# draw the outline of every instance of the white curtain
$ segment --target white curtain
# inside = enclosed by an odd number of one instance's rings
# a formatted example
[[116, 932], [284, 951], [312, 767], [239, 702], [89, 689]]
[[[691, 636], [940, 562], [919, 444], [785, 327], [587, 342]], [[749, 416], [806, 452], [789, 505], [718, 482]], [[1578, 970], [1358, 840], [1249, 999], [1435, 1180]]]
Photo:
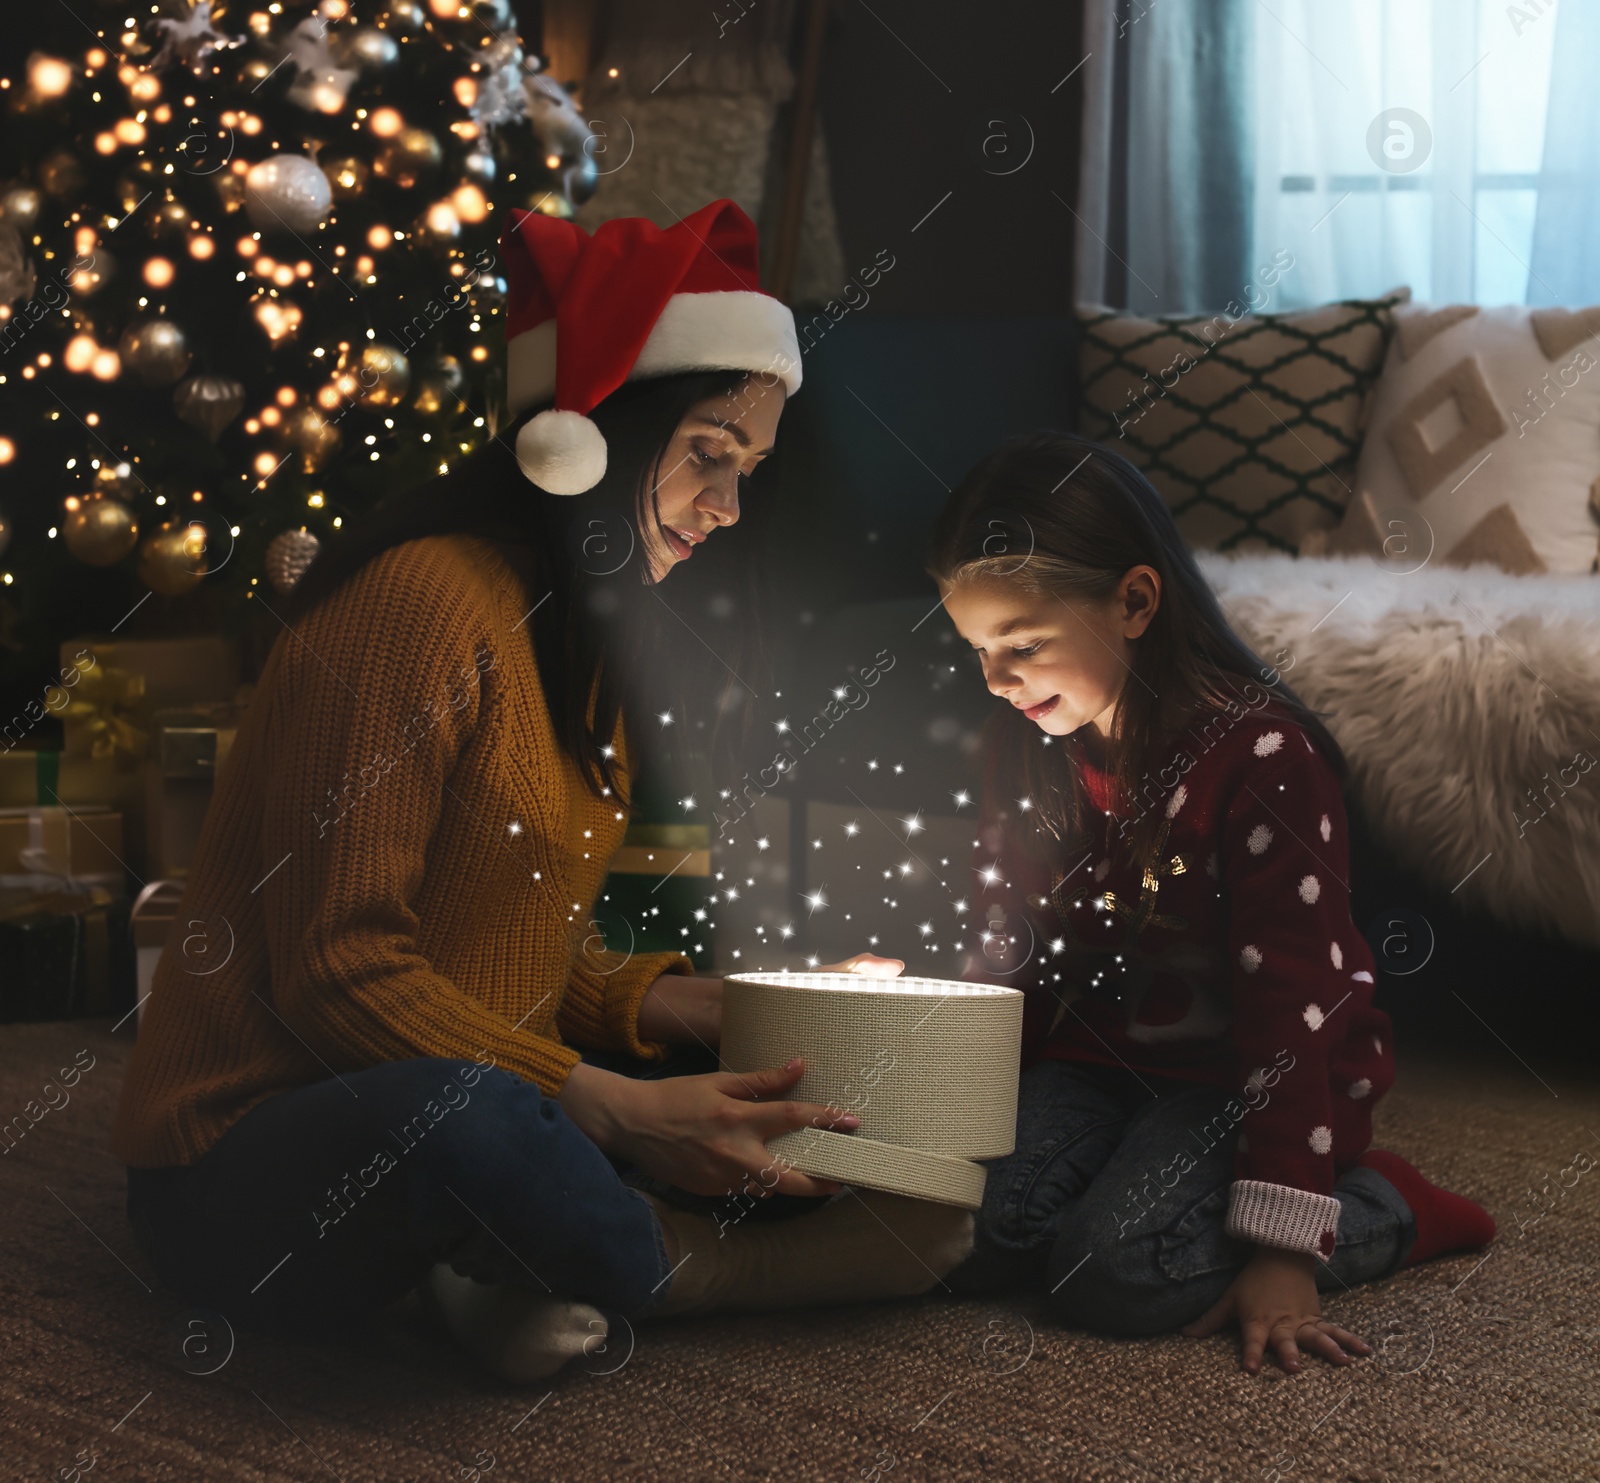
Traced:
[[1600, 3], [1561, 4], [1553, 18], [1554, 46], [1527, 299], [1530, 304], [1578, 306], [1600, 303], [1600, 90], [1596, 84], [1596, 69], [1600, 62]]
[[1079, 297], [1160, 312], [1219, 309], [1255, 267], [1287, 249], [1296, 265], [1281, 277], [1275, 309], [1374, 295], [1407, 283], [1418, 301], [1581, 305], [1600, 298], [1600, 0], [1266, 0], [1087, 0], [1085, 137], [1078, 235]]

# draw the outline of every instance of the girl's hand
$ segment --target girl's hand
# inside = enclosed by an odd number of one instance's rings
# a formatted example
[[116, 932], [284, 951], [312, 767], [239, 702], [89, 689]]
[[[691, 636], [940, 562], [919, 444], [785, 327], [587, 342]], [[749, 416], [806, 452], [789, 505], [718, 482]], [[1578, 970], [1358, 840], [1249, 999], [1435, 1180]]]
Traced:
[[867, 977], [888, 978], [898, 976], [906, 966], [902, 960], [882, 957], [871, 953], [859, 953], [839, 963], [811, 971], [829, 973], [851, 973]]
[[1237, 1319], [1243, 1341], [1242, 1368], [1249, 1374], [1259, 1373], [1264, 1351], [1269, 1344], [1284, 1371], [1295, 1374], [1301, 1367], [1300, 1346], [1334, 1364], [1348, 1364], [1352, 1354], [1371, 1354], [1370, 1346], [1354, 1335], [1320, 1317], [1320, 1301], [1314, 1278], [1316, 1257], [1278, 1248], [1258, 1246], [1252, 1258], [1218, 1301], [1202, 1317], [1181, 1330], [1186, 1336], [1205, 1337], [1222, 1329], [1230, 1319]]
[[828, 1195], [841, 1188], [835, 1181], [815, 1179], [791, 1169], [765, 1148], [766, 1140], [809, 1126], [849, 1133], [861, 1125], [858, 1117], [818, 1104], [775, 1100], [799, 1081], [805, 1068], [798, 1058], [784, 1068], [750, 1073], [723, 1073], [638, 1080], [579, 1063], [569, 1075], [558, 1098], [564, 1110], [603, 1150], [629, 1159], [653, 1175], [691, 1192], [712, 1195], [745, 1189], [801, 1195]]

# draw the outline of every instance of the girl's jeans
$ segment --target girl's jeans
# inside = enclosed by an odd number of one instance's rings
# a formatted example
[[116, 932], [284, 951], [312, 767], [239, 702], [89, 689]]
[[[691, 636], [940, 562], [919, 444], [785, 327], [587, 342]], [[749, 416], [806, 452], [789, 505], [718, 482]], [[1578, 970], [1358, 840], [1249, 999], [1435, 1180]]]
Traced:
[[[1220, 1088], [1134, 1074], [1124, 1069], [1047, 1059], [1029, 1068], [1021, 1077], [1016, 1152], [990, 1163], [974, 1254], [946, 1280], [959, 1293], [978, 1295], [1021, 1284], [1043, 1288], [1053, 1312], [1067, 1323], [1113, 1335], [1144, 1336], [1176, 1329], [1200, 1316], [1221, 1296], [1255, 1249], [1224, 1234], [1238, 1130], [1224, 1111], [1231, 1094]], [[1417, 1239], [1412, 1213], [1393, 1186], [1373, 1170], [1354, 1167], [1338, 1178], [1333, 1191], [1342, 1204], [1335, 1253], [1317, 1267], [1318, 1288], [1338, 1291], [1396, 1273]], [[1184, 1151], [1194, 1159], [1193, 1167], [1174, 1178]]]
[[[192, 1302], [214, 1308], [240, 1327], [327, 1335], [333, 1322], [376, 1312], [418, 1285], [435, 1262], [447, 1261], [483, 1280], [506, 1280], [626, 1316], [640, 1316], [662, 1300], [671, 1282], [658, 1217], [633, 1186], [660, 1187], [607, 1155], [569, 1119], [559, 1103], [512, 1074], [450, 1059], [416, 1059], [388, 1063], [274, 1095], [249, 1111], [194, 1165], [129, 1170], [128, 1212], [138, 1243], [166, 1286]], [[683, 1052], [649, 1068], [621, 1056], [585, 1056], [609, 1069], [650, 1076], [716, 1070], [715, 1057]], [[697, 1197], [674, 1192], [675, 1203], [697, 1204]], [[775, 1198], [765, 1206], [812, 1204]]]

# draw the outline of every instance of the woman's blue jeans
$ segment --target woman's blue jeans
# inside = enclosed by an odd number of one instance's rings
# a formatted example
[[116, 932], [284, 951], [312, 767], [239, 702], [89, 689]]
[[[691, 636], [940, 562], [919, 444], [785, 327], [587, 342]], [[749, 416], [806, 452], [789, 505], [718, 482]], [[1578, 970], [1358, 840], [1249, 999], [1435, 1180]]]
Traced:
[[[1052, 1312], [1068, 1324], [1113, 1335], [1144, 1336], [1174, 1330], [1199, 1317], [1220, 1297], [1255, 1249], [1224, 1233], [1238, 1129], [1222, 1137], [1206, 1130], [1227, 1126], [1228, 1090], [1134, 1074], [1124, 1069], [1050, 1060], [1034, 1064], [1021, 1076], [1016, 1152], [990, 1163], [973, 1256], [946, 1279], [956, 1292], [975, 1296], [1017, 1286], [1042, 1288]], [[1318, 1288], [1338, 1291], [1397, 1272], [1417, 1239], [1414, 1218], [1396, 1189], [1375, 1171], [1355, 1167], [1338, 1178], [1333, 1191], [1342, 1203], [1335, 1250], [1317, 1269]], [[1183, 1151], [1194, 1165], [1169, 1185], [1162, 1184]]]
[[[659, 1221], [635, 1186], [662, 1189], [635, 1170], [612, 1160], [534, 1085], [504, 1071], [480, 1069], [451, 1059], [416, 1059], [388, 1063], [274, 1095], [240, 1118], [194, 1165], [129, 1171], [128, 1214], [139, 1244], [167, 1288], [245, 1328], [326, 1334], [329, 1323], [376, 1312], [416, 1286], [436, 1262], [447, 1261], [483, 1280], [508, 1280], [634, 1318], [664, 1299], [671, 1282]], [[649, 1077], [716, 1070], [715, 1058], [695, 1051], [648, 1067], [622, 1056], [586, 1056], [610, 1069]], [[674, 1192], [675, 1203], [715, 1206], [716, 1202]]]

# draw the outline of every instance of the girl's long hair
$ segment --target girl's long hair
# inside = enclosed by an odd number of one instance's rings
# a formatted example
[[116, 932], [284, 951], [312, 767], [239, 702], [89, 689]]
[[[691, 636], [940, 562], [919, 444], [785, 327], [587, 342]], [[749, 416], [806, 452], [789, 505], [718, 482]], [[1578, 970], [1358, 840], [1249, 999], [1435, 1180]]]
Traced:
[[[1135, 465], [1097, 443], [1064, 433], [1043, 432], [1008, 442], [973, 468], [948, 499], [935, 526], [928, 572], [944, 589], [984, 581], [1011, 583], [1031, 594], [1108, 602], [1129, 569], [1145, 564], [1160, 574], [1160, 601], [1149, 627], [1137, 640], [1113, 713], [1108, 758], [1129, 858], [1143, 859], [1165, 814], [1155, 804], [1169, 789], [1153, 780], [1173, 756], [1183, 732], [1196, 724], [1231, 724], [1242, 712], [1268, 703], [1305, 729], [1342, 778], [1346, 771], [1342, 753], [1326, 726], [1230, 627], [1160, 495]], [[989, 724], [986, 753], [992, 776], [1022, 783], [1041, 827], [1025, 844], [1047, 857], [1089, 842], [1090, 806], [1079, 769], [1084, 756], [1076, 736], [1053, 742], [1013, 707], [1003, 706]]]
[[[530, 483], [515, 459], [514, 446], [522, 418], [439, 476], [358, 516], [316, 559], [296, 587], [283, 618], [291, 624], [337, 590], [349, 577], [390, 547], [427, 536], [460, 531], [496, 541], [526, 583], [531, 609], [525, 625], [557, 741], [597, 796], [606, 788], [625, 802], [625, 787], [610, 747], [620, 718], [631, 752], [644, 714], [677, 696], [699, 676], [697, 645], [661, 642], [680, 637], [674, 610], [647, 579], [649, 547], [658, 542], [658, 489], [668, 446], [689, 411], [703, 401], [739, 392], [752, 378], [743, 370], [680, 373], [625, 383], [590, 412], [607, 444], [607, 471], [596, 488], [575, 497], [555, 497]], [[719, 718], [737, 699], [724, 688]], [[722, 644], [724, 668], [739, 668]], [[742, 627], [748, 645], [754, 638], [747, 622]]]

